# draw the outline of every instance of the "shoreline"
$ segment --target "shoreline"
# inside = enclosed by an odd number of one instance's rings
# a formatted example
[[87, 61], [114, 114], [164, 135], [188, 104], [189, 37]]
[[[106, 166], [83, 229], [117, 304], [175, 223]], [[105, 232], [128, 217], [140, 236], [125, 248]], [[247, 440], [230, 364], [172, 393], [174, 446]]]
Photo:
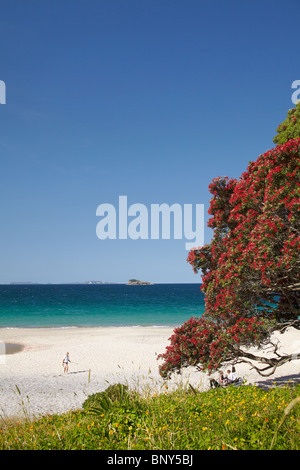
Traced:
[[94, 329], [101, 328], [105, 329], [110, 328], [168, 328], [173, 329], [181, 325], [179, 324], [173, 325], [158, 325], [154, 324], [144, 325], [137, 324], [135, 325], [77, 325], [55, 326], [24, 326], [0, 326], [0, 338], [1, 336], [1, 332], [5, 330], [26, 330], [31, 329], [36, 330], [43, 329], [52, 330], [52, 329], [56, 330], [81, 329]]
[[[36, 328], [26, 328], [0, 329], [0, 340], [2, 344], [23, 345], [22, 350], [12, 354], [0, 355], [0, 418], [24, 415], [32, 417], [47, 414], [61, 413], [81, 408], [88, 395], [105, 390], [111, 384], [120, 382], [143, 393], [165, 393], [165, 381], [159, 376], [157, 355], [163, 353], [169, 344], [169, 338], [173, 333], [174, 327], [137, 327], [120, 326], [116, 327]], [[243, 377], [249, 383], [264, 387], [274, 386], [274, 381], [280, 384], [291, 382], [300, 382], [299, 368], [300, 362], [295, 360], [281, 367], [270, 377], [262, 377], [245, 363], [236, 365], [237, 375]], [[198, 372], [190, 366], [179, 375], [175, 374], [167, 384], [170, 392], [180, 385], [190, 384], [202, 391], [209, 389], [209, 376], [205, 373]], [[280, 352], [296, 352], [295, 348], [300, 348], [300, 333], [292, 328], [278, 338], [281, 344]], [[62, 360], [68, 350], [71, 361], [68, 374], [63, 373]], [[213, 379], [218, 377], [218, 373], [210, 375]]]

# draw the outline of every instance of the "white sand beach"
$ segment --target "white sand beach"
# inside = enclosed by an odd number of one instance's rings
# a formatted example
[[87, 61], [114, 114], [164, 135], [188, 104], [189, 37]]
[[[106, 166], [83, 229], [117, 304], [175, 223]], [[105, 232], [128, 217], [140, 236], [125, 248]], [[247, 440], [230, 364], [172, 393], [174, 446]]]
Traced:
[[[71, 409], [81, 408], [82, 404], [89, 394], [102, 391], [111, 384], [120, 382], [143, 391], [154, 393], [165, 392], [164, 383], [158, 373], [157, 354], [163, 353], [169, 343], [168, 339], [173, 332], [173, 328], [135, 327], [95, 328], [79, 328], [57, 329], [46, 328], [26, 329], [0, 329], [0, 342], [8, 344], [21, 344], [25, 347], [19, 353], [0, 355], [0, 416], [5, 418], [20, 415], [37, 416], [45, 414], [62, 413]], [[300, 360], [295, 360], [277, 369], [272, 376], [265, 378], [261, 376], [247, 365], [236, 365], [236, 373], [251, 383], [266, 387], [273, 386], [274, 382], [281, 384], [291, 381], [300, 382]], [[182, 375], [175, 375], [168, 384], [170, 389], [182, 384], [190, 383], [202, 390], [209, 388], [209, 378], [206, 374], [197, 372], [194, 368], [187, 368]], [[300, 333], [292, 328], [283, 335], [277, 335], [281, 345], [280, 353], [300, 353]], [[69, 351], [71, 362], [68, 375], [63, 372], [62, 361], [67, 351]]]

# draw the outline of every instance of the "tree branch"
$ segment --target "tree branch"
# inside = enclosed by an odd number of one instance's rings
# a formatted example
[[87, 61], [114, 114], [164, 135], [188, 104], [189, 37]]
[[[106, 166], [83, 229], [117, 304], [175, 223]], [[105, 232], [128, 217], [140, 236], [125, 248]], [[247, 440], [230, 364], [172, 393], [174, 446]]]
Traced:
[[[250, 352], [244, 351], [239, 348], [235, 348], [235, 353], [239, 359], [234, 364], [241, 363], [247, 363], [251, 365], [251, 367], [255, 369], [260, 375], [265, 376], [269, 376], [273, 374], [277, 368], [281, 366], [286, 363], [296, 359], [300, 360], [300, 354], [293, 354], [281, 356], [277, 352], [278, 345], [276, 345], [273, 352], [279, 357], [277, 358], [268, 358], [256, 355]], [[258, 368], [260, 367], [256, 365], [251, 361], [254, 361], [262, 364], [266, 364], [266, 367], [262, 368]], [[264, 371], [271, 370], [271, 371], [265, 374]]]

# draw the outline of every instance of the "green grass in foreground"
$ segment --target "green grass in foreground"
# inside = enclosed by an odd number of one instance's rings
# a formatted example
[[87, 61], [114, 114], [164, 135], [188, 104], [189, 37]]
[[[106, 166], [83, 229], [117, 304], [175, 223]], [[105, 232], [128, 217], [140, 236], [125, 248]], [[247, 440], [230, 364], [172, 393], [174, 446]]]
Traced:
[[142, 397], [134, 391], [127, 392], [126, 387], [120, 386], [111, 386], [108, 391], [93, 395], [85, 402], [83, 410], [71, 411], [62, 415], [46, 416], [35, 421], [17, 422], [11, 423], [3, 421], [0, 430], [0, 449], [59, 449], [152, 450], [187, 450], [232, 449], [259, 450], [275, 449], [300, 450], [300, 404], [296, 403], [287, 415], [284, 412], [291, 401], [300, 396], [300, 386], [281, 388], [273, 388], [267, 392], [256, 387], [246, 386], [217, 389], [199, 393], [191, 388], [168, 392], [167, 388], [159, 395], [151, 394], [147, 397]]

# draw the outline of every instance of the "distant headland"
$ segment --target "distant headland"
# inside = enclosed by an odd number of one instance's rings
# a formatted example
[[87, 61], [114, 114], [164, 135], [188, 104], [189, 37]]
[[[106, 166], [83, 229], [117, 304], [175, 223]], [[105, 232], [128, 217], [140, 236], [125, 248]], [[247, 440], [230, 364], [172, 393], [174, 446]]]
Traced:
[[154, 285], [151, 283], [146, 281], [142, 281], [135, 279], [130, 279], [127, 284], [128, 285]]
[[136, 279], [131, 279], [126, 283], [119, 282], [101, 281], [94, 281], [90, 280], [90, 281], [79, 282], [51, 283], [43, 283], [27, 281], [28, 282], [19, 282], [15, 281], [8, 283], [11, 285], [85, 285], [102, 285], [115, 284], [136, 285], [153, 285], [153, 283], [145, 281], [141, 281]]

